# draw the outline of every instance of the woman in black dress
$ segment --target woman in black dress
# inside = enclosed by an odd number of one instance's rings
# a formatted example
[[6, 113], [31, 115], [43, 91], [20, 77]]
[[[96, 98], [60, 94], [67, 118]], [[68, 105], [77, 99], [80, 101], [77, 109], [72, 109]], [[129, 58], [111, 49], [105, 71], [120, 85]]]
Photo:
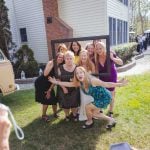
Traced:
[[[80, 103], [80, 95], [79, 88], [70, 88], [62, 86], [58, 86], [58, 91], [57, 89], [58, 98], [60, 102], [60, 104], [64, 111], [65, 115], [65, 120], [68, 121], [70, 120], [70, 117], [73, 118], [74, 121], [77, 121], [78, 117], [77, 112], [77, 108], [79, 107]], [[58, 70], [59, 78], [62, 81], [66, 81], [71, 82], [73, 79], [74, 73], [74, 69], [75, 71], [76, 65], [74, 63], [74, 53], [70, 51], [67, 51], [64, 56], [65, 63], [62, 66], [61, 64]], [[70, 115], [70, 111], [71, 109], [71, 113]]]
[[[38, 102], [42, 104], [42, 119], [47, 122], [48, 120], [49, 122], [49, 118], [46, 113], [48, 108], [48, 105], [52, 105], [53, 113], [54, 113], [54, 117], [57, 117], [57, 113], [56, 115], [57, 109], [57, 103], [58, 101], [56, 96], [55, 95], [54, 88], [53, 90], [54, 85], [49, 82], [48, 79], [49, 76], [55, 76], [54, 69], [54, 64], [53, 60], [51, 61], [49, 61], [46, 66], [44, 70], [44, 74], [37, 78], [35, 82], [35, 98], [36, 102]], [[58, 53], [56, 57], [57, 64], [58, 66], [63, 63], [64, 59], [63, 53]]]

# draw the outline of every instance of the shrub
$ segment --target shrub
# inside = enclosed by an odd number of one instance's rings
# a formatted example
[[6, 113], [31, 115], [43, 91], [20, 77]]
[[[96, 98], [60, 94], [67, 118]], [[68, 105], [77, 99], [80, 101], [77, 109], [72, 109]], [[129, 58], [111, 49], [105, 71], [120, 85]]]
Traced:
[[15, 56], [17, 60], [15, 64], [14, 65], [15, 76], [18, 78], [20, 78], [21, 71], [23, 70], [25, 72], [25, 76], [27, 77], [31, 77], [39, 75], [38, 74], [38, 64], [34, 58], [34, 54], [32, 50], [33, 49], [30, 49], [27, 45], [23, 45], [16, 53], [16, 56]]
[[26, 63], [23, 62], [23, 63], [19, 65], [17, 72], [17, 73], [20, 77], [21, 73], [22, 69], [25, 73], [25, 76], [28, 77], [32, 77], [37, 76], [38, 72], [38, 65], [36, 61], [30, 61]]
[[125, 65], [129, 60], [130, 62], [131, 58], [135, 55], [134, 54], [133, 52], [137, 50], [137, 43], [133, 42], [131, 43], [129, 43], [120, 45], [113, 47], [113, 51], [114, 49], [116, 53], [118, 57], [120, 57], [123, 61]]

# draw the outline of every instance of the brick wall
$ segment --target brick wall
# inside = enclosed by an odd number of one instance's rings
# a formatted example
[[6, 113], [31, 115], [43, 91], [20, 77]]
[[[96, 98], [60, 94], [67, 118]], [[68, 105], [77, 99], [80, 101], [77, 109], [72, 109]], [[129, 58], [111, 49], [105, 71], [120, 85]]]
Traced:
[[46, 32], [48, 47], [49, 58], [51, 59], [52, 58], [51, 41], [51, 40], [56, 39], [73, 37], [73, 29], [68, 25], [61, 19], [59, 18], [58, 13], [58, 5], [57, 0], [43, 0], [43, 6], [45, 21]]

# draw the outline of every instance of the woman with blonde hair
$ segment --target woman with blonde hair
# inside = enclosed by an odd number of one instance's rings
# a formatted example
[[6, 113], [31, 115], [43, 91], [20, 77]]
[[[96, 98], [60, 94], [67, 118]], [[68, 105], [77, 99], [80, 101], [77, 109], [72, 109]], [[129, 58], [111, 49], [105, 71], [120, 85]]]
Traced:
[[61, 44], [59, 44], [58, 47], [58, 52], [62, 52], [64, 55], [68, 50], [65, 44], [63, 43]]
[[[84, 68], [87, 72], [91, 74], [94, 73], [95, 73], [95, 68], [94, 64], [89, 58], [88, 51], [86, 50], [81, 50], [79, 56], [79, 61], [78, 65], [84, 67]], [[87, 119], [85, 108], [86, 104], [88, 104], [88, 103], [93, 101], [93, 98], [89, 95], [85, 94], [80, 88], [80, 101], [81, 101], [79, 109], [79, 119], [80, 121], [84, 120], [88, 120]]]
[[[101, 81], [110, 82], [117, 82], [117, 73], [116, 69], [115, 64], [122, 65], [123, 65], [123, 61], [118, 57], [116, 56], [115, 52], [111, 51], [110, 52], [110, 76], [102, 76], [99, 74], [103, 73], [107, 73], [108, 68], [107, 59], [108, 59], [106, 53], [106, 45], [102, 42], [97, 42], [95, 46], [95, 59], [96, 71], [99, 75], [99, 79], [103, 80]], [[113, 115], [114, 104], [115, 92], [115, 87], [111, 87], [113, 88], [109, 88], [107, 89], [111, 92], [112, 96], [112, 101], [110, 105], [108, 114], [111, 118]]]
[[90, 60], [88, 53], [88, 51], [86, 50], [81, 50], [79, 54], [79, 60], [78, 65], [84, 67], [85, 68], [87, 72], [91, 73], [95, 73], [95, 67], [94, 63]]
[[85, 49], [87, 50], [90, 60], [94, 63], [95, 63], [95, 59], [94, 56], [95, 58], [94, 51], [94, 44], [90, 43], [87, 43]]
[[[70, 121], [70, 119], [74, 119], [72, 120], [76, 121], [78, 120], [77, 111], [78, 106], [79, 108], [80, 102], [80, 96], [79, 89], [77, 88], [70, 87], [72, 88], [70, 88], [62, 86], [58, 86], [57, 91], [58, 99], [60, 102], [60, 104], [64, 111], [65, 115], [65, 119], [66, 121]], [[58, 68], [58, 72], [59, 80], [64, 81], [71, 82], [73, 79], [74, 73], [74, 69], [75, 71], [76, 65], [74, 63], [74, 53], [70, 51], [67, 51], [64, 56], [65, 63]], [[71, 109], [71, 113], [70, 115], [70, 111]]]
[[57, 85], [59, 85], [69, 87], [80, 87], [83, 91], [85, 94], [90, 95], [94, 98], [94, 100], [93, 102], [86, 105], [86, 110], [87, 118], [88, 118], [83, 127], [84, 129], [92, 127], [94, 122], [93, 123], [93, 119], [94, 117], [106, 119], [109, 122], [107, 126], [105, 127], [108, 129], [110, 129], [115, 126], [116, 123], [114, 119], [105, 115], [104, 114], [99, 112], [99, 108], [106, 108], [108, 104], [110, 104], [112, 98], [111, 93], [105, 88], [116, 87], [126, 86], [127, 82], [126, 80], [122, 80], [122, 81], [118, 83], [108, 82], [104, 82], [101, 80], [94, 77], [90, 76], [87, 72], [83, 67], [79, 66], [80, 67], [77, 67], [74, 74], [74, 78], [73, 82], [61, 82], [56, 80], [55, 78], [49, 77], [49, 81]]

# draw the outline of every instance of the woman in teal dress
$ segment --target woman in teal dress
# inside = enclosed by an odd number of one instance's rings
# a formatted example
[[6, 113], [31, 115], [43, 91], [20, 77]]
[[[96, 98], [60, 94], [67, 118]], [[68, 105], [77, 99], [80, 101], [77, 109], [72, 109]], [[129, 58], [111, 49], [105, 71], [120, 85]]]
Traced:
[[79, 84], [81, 84], [81, 88], [84, 93], [93, 97], [94, 98], [94, 102], [91, 102], [98, 108], [107, 108], [107, 107], [111, 102], [112, 97], [110, 92], [105, 88], [100, 86], [95, 86], [94, 88], [90, 83], [88, 91], [85, 90], [82, 83]]
[[55, 78], [49, 77], [49, 81], [55, 84], [68, 87], [81, 87], [81, 88], [86, 94], [90, 95], [94, 98], [94, 102], [90, 103], [85, 106], [86, 108], [87, 120], [83, 126], [81, 127], [85, 129], [92, 127], [94, 122], [93, 123], [93, 118], [95, 117], [99, 119], [100, 118], [102, 118], [108, 121], [108, 125], [105, 127], [108, 129], [110, 129], [115, 126], [116, 122], [115, 122], [114, 118], [109, 117], [104, 114], [99, 112], [99, 108], [106, 108], [108, 104], [110, 104], [112, 98], [111, 93], [105, 88], [119, 87], [127, 85], [127, 80], [121, 80], [121, 82], [117, 83], [109, 82], [105, 82], [99, 79], [89, 75], [85, 69], [83, 67], [79, 66], [80, 67], [77, 67], [75, 71], [74, 78], [73, 82], [65, 82], [57, 81]]

